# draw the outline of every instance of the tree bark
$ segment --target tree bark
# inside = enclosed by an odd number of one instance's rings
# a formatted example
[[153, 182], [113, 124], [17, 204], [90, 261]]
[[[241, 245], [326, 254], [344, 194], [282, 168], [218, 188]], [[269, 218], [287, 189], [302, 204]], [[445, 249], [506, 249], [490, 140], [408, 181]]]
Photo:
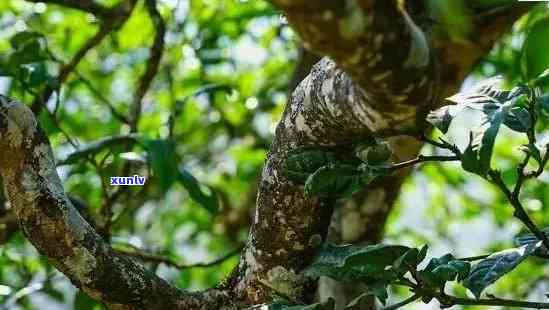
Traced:
[[[327, 57], [316, 65], [311, 73], [295, 90], [280, 122], [262, 177], [256, 213], [247, 248], [242, 258], [235, 286], [240, 297], [253, 303], [268, 301], [276, 291], [293, 298], [299, 297], [307, 299], [311, 289], [296, 276], [314, 254], [318, 238], [325, 240], [325, 224], [330, 213], [330, 202], [304, 198], [302, 187], [285, 178], [280, 166], [289, 150], [305, 145], [327, 145], [340, 147], [342, 152], [348, 151], [352, 143], [370, 136], [390, 136], [400, 132], [413, 133], [423, 129], [423, 119], [427, 112], [441, 104], [440, 99], [456, 90], [477, 61], [487, 53], [494, 43], [527, 8], [511, 6], [494, 14], [482, 12], [475, 20], [475, 36], [467, 42], [454, 42], [433, 35], [429, 40], [432, 49], [427, 66], [407, 66], [411, 40], [405, 16], [392, 1], [343, 1], [339, 2], [283, 1], [272, 1], [283, 10], [291, 24], [300, 34], [305, 46], [334, 59], [338, 66]], [[376, 196], [383, 198], [365, 206], [369, 219], [382, 219], [378, 222], [365, 220], [365, 225], [372, 223], [371, 227], [359, 233], [362, 239], [378, 239], [401, 179], [396, 178], [394, 189], [380, 188], [367, 189], [368, 195], [377, 190]], [[394, 152], [403, 160], [415, 156], [422, 145], [413, 139], [396, 135], [393, 139]], [[350, 34], [340, 24], [347, 18], [361, 25]], [[418, 1], [409, 1], [412, 12], [422, 9]]]
[[7, 195], [25, 236], [37, 249], [41, 254], [46, 256], [54, 266], [69, 278], [71, 282], [92, 297], [103, 302], [112, 309], [222, 309], [224, 305], [230, 305], [228, 294], [216, 290], [195, 294], [181, 292], [140, 265], [126, 257], [115, 252], [82, 217], [74, 207], [64, 191], [63, 186], [55, 170], [56, 166], [48, 140], [37, 123], [32, 111], [25, 106], [0, 96], [0, 148], [3, 152], [0, 158], [0, 169]]

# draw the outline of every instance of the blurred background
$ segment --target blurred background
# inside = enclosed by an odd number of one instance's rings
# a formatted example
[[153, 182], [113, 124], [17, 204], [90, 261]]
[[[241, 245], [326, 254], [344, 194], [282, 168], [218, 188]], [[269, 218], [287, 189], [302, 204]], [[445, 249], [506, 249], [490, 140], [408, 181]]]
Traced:
[[[212, 287], [224, 279], [238, 262], [238, 251], [245, 241], [255, 201], [257, 183], [276, 125], [291, 90], [316, 57], [301, 50], [299, 40], [280, 14], [265, 1], [243, 0], [157, 0], [157, 8], [163, 22], [157, 19], [144, 2], [139, 1], [124, 23], [108, 25], [110, 16], [33, 1], [3, 0], [0, 5], [0, 92], [33, 106], [40, 114], [40, 122], [49, 137], [60, 165], [58, 170], [71, 197], [82, 204], [82, 212], [95, 218], [95, 225], [121, 251], [143, 250], [163, 258], [144, 260], [163, 278], [183, 289], [196, 290]], [[452, 164], [427, 164], [416, 170], [407, 178], [385, 229], [387, 242], [415, 246], [429, 244], [433, 257], [451, 252], [457, 257], [480, 255], [512, 246], [512, 238], [521, 232], [522, 226], [512, 218], [512, 210], [497, 189]], [[65, 277], [48, 264], [13, 226], [8, 210], [3, 206], [0, 240], [0, 309], [102, 309], [84, 294], [78, 292]], [[464, 82], [464, 87], [486, 77], [502, 74], [510, 85], [519, 79], [520, 55], [525, 29], [535, 20], [547, 13], [545, 8], [537, 8], [520, 20]], [[487, 291], [499, 297], [544, 300], [549, 288], [549, 270], [533, 258]], [[523, 197], [534, 220], [543, 228], [549, 224], [549, 200], [548, 175], [542, 175], [542, 182], [527, 183]], [[521, 154], [517, 148], [525, 139], [509, 131], [497, 139], [495, 164], [510, 178]], [[146, 186], [139, 188], [114, 188], [106, 184], [110, 176], [125, 175], [125, 171], [147, 176]], [[155, 75], [148, 76], [151, 58], [157, 56], [158, 32], [165, 27], [163, 52]], [[467, 29], [460, 11], [442, 8], [448, 20], [465, 26], [456, 28], [456, 36]], [[132, 123], [132, 105], [143, 106], [138, 125]], [[440, 309], [436, 302], [426, 305], [412, 304], [409, 309]], [[97, 1], [103, 9], [116, 6], [119, 0]], [[456, 141], [463, 138], [458, 125], [451, 130]], [[69, 68], [73, 72], [59, 84], [59, 74]], [[462, 286], [452, 287], [456, 295], [467, 294]], [[398, 299], [402, 292], [394, 291], [392, 298]]]

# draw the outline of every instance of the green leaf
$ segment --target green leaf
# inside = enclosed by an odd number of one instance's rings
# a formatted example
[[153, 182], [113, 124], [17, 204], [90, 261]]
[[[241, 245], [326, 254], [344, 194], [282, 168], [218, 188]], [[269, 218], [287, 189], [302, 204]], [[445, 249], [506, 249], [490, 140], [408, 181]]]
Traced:
[[73, 164], [78, 161], [95, 155], [104, 150], [108, 149], [112, 150], [119, 147], [121, 145], [129, 145], [133, 144], [137, 142], [139, 136], [133, 134], [131, 135], [118, 135], [106, 137], [90, 143], [81, 147], [76, 151], [70, 154], [63, 160], [59, 161], [58, 165], [68, 165]]
[[378, 165], [382, 164], [387, 163], [390, 158], [392, 154], [392, 151], [389, 146], [387, 142], [383, 141], [378, 141], [375, 145], [360, 145], [357, 147], [355, 152], [357, 157], [364, 162], [370, 165]]
[[393, 264], [393, 268], [398, 276], [403, 276], [406, 272], [418, 269], [417, 266], [421, 261], [419, 259], [420, 252], [417, 248], [413, 248], [408, 250], [405, 254], [398, 258]]
[[[506, 111], [501, 117], [505, 118], [507, 112], [518, 98], [525, 93], [527, 89], [523, 86], [515, 87], [512, 91], [504, 90], [500, 88], [502, 81], [501, 77], [495, 77], [482, 81], [469, 89], [446, 99], [456, 104], [443, 107], [429, 113], [427, 117], [427, 121], [444, 133], [447, 133], [453, 119], [467, 109], [482, 112], [484, 117], [483, 124], [492, 123], [499, 120], [500, 115], [496, 114], [502, 109]], [[514, 115], [515, 118], [524, 116], [521, 114], [519, 115]], [[522, 121], [522, 119], [517, 119], [517, 121]], [[493, 129], [497, 129], [494, 125]]]
[[549, 55], [546, 50], [549, 50], [549, 40], [546, 39], [549, 37], [549, 16], [540, 19], [534, 23], [527, 33], [523, 46], [521, 58], [521, 70], [523, 78], [528, 82], [531, 82], [542, 76], [545, 70], [549, 68]]
[[433, 288], [438, 288], [446, 282], [456, 280], [461, 281], [469, 275], [470, 267], [470, 263], [459, 260], [455, 260], [452, 254], [447, 254], [438, 258], [432, 258], [424, 269], [418, 272], [418, 276], [421, 282], [426, 285]]
[[12, 66], [10, 65], [9, 60], [5, 55], [0, 54], [0, 76], [10, 76], [14, 75]]
[[426, 257], [428, 250], [428, 245], [424, 245], [420, 250], [418, 256], [418, 262], [422, 262]]
[[32, 31], [21, 31], [23, 32], [19, 32], [13, 36], [9, 40], [11, 45], [15, 50], [19, 49], [29, 42], [31, 41], [35, 41], [39, 39], [45, 39], [44, 35], [40, 33]]
[[473, 144], [473, 136], [471, 132], [470, 136], [470, 140], [468, 145], [462, 155], [462, 159], [461, 163], [464, 170], [472, 173], [483, 175], [478, 158], [478, 147]]
[[328, 245], [324, 246], [308, 268], [304, 271], [305, 275], [315, 278], [322, 276], [327, 276], [339, 280], [351, 281], [358, 280], [370, 280], [377, 279], [386, 281], [391, 279], [395, 274], [391, 271], [385, 269], [390, 266], [410, 248], [396, 245], [381, 245], [362, 246], [354, 245], [336, 246]]
[[527, 132], [532, 125], [531, 120], [530, 114], [526, 108], [522, 107], [512, 107], [505, 119], [504, 124], [511, 129], [515, 131], [523, 133]]
[[438, 109], [429, 113], [427, 117], [427, 121], [443, 133], [447, 133], [453, 119], [462, 111], [462, 107], [455, 106], [449, 105], [450, 106], [445, 106]]
[[469, 276], [471, 268], [471, 264], [469, 262], [458, 260], [453, 260], [448, 263], [450, 266], [457, 270], [458, 274], [458, 278], [457, 279], [458, 281], [462, 281], [466, 279]]
[[505, 250], [491, 255], [474, 266], [471, 271], [469, 276], [464, 280], [463, 284], [479, 299], [484, 289], [495, 282], [503, 276], [514, 269], [517, 266], [526, 258], [532, 254], [541, 246], [541, 242], [536, 242], [512, 249]]
[[544, 111], [545, 113], [549, 113], [549, 94], [545, 94], [537, 98], [538, 99], [537, 102], [543, 112]]
[[292, 180], [296, 182], [303, 183], [307, 180], [308, 177], [320, 168], [327, 165], [336, 163], [337, 159], [335, 153], [320, 149], [307, 147], [309, 148], [300, 148], [291, 152], [290, 153], [284, 162], [283, 167], [284, 173]]
[[503, 81], [502, 77], [497, 76], [482, 81], [470, 88], [446, 99], [447, 100], [456, 104], [478, 110], [484, 110], [485, 105], [494, 104], [501, 105], [515, 97], [510, 97], [511, 91], [501, 89], [501, 85]]
[[337, 198], [349, 195], [361, 189], [364, 184], [362, 183], [361, 172], [352, 166], [342, 165], [330, 165], [322, 167], [308, 177], [305, 184], [305, 194], [309, 196], [313, 196], [333, 198]]
[[470, 1], [458, 0], [445, 1], [435, 0], [428, 0], [427, 2], [429, 10], [429, 14], [432, 19], [437, 21], [438, 26], [436, 30], [443, 32], [450, 40], [458, 42], [466, 42], [468, 41], [473, 30], [474, 21], [473, 12], [468, 5]]
[[454, 259], [453, 255], [451, 254], [447, 254], [437, 258], [432, 258], [427, 265], [424, 270], [429, 272], [434, 270], [437, 267], [446, 264]]
[[519, 109], [512, 110], [517, 97], [522, 93], [515, 89], [513, 92], [502, 90], [496, 86], [498, 79], [489, 79], [478, 86], [471, 92], [458, 94], [448, 99], [457, 103], [465, 108], [469, 108], [483, 112], [483, 118], [481, 126], [473, 129], [470, 138], [469, 144], [463, 154], [462, 167], [467, 171], [483, 175], [490, 169], [492, 155], [494, 146], [500, 127], [509, 119], [508, 124], [517, 128], [524, 126], [529, 126], [528, 120], [530, 115], [526, 116]]
[[542, 73], [535, 79], [534, 84], [536, 86], [546, 86], [549, 81], [549, 69], [547, 69]]
[[55, 288], [50, 284], [46, 284], [42, 289], [42, 292], [48, 295], [48, 297], [49, 297], [59, 302], [64, 302], [65, 298], [63, 291]]
[[453, 266], [446, 264], [436, 267], [431, 273], [443, 283], [449, 281], [454, 281], [458, 274], [458, 271]]
[[[526, 233], [528, 234], [523, 234], [518, 236], [514, 238], [514, 244], [517, 246], [521, 246], [533, 244], [537, 243], [539, 241], [538, 239], [535, 235], [531, 233]], [[535, 255], [541, 256], [544, 257], [548, 257], [549, 255], [549, 250], [547, 249], [543, 246], [541, 246], [536, 250]], [[545, 228], [541, 231], [548, 237], [549, 237], [549, 228]]]
[[380, 302], [384, 305], [386, 305], [386, 302], [388, 298], [387, 284], [383, 281], [377, 281], [372, 284], [368, 285], [368, 293], [369, 293], [377, 297]]
[[160, 183], [160, 186], [163, 192], [167, 192], [176, 180], [178, 180], [179, 176], [178, 166], [179, 162], [177, 155], [175, 151], [175, 146], [173, 142], [169, 140], [160, 139], [154, 140], [147, 140], [144, 141], [145, 148], [148, 152], [152, 169], [154, 176], [158, 178]]
[[91, 298], [86, 294], [80, 290], [76, 293], [74, 300], [73, 307], [73, 309], [84, 310], [92, 310], [97, 309], [101, 306], [96, 301]]
[[479, 164], [480, 170], [484, 173], [490, 169], [491, 160], [494, 146], [497, 135], [501, 126], [506, 119], [507, 111], [504, 105], [503, 107], [499, 107], [493, 111], [488, 113], [486, 119], [484, 123], [480, 129], [480, 133], [482, 136], [481, 142], [479, 150]]
[[15, 51], [11, 54], [9, 58], [11, 64], [16, 66], [26, 64], [41, 62], [48, 59], [49, 56], [45, 48], [45, 45], [38, 40], [29, 40], [23, 44]]
[[206, 193], [202, 188], [200, 184], [196, 178], [190, 173], [186, 169], [181, 169], [179, 175], [179, 181], [184, 187], [188, 192], [191, 199], [199, 204], [211, 213], [213, 214], [217, 213], [219, 207], [218, 204], [218, 198], [216, 193], [214, 189], [210, 187], [210, 194]]
[[433, 269], [432, 272], [433, 275], [440, 280], [440, 284], [449, 281], [453, 281], [457, 279], [458, 281], [462, 281], [469, 275], [471, 266], [468, 262], [457, 260], [452, 260], [448, 262], [440, 265]]

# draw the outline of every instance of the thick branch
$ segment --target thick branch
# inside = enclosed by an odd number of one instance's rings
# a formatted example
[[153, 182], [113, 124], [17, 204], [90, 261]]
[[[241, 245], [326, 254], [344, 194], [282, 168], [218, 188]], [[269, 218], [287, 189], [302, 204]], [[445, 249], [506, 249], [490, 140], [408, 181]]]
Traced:
[[70, 279], [72, 283], [80, 288], [92, 297], [103, 302], [108, 306], [119, 309], [223, 309], [223, 305], [230, 305], [228, 295], [221, 291], [213, 290], [198, 294], [183, 293], [129, 258], [114, 251], [82, 217], [74, 207], [65, 193], [61, 181], [56, 173], [53, 155], [47, 138], [37, 123], [31, 111], [23, 105], [11, 101], [0, 95], [0, 148], [3, 154], [0, 158], [0, 171], [8, 197], [24, 234], [40, 253], [48, 257], [53, 265]]
[[[295, 184], [284, 175], [282, 165], [289, 150], [306, 145], [324, 145], [337, 146], [342, 153], [351, 152], [354, 143], [383, 132], [417, 132], [421, 129], [423, 117], [428, 110], [441, 103], [436, 99], [456, 91], [467, 73], [500, 35], [509, 29], [516, 15], [509, 13], [484, 24], [489, 30], [480, 27], [476, 35], [487, 41], [460, 47], [458, 56], [455, 52], [456, 43], [442, 40], [430, 42], [438, 57], [430, 61], [426, 68], [406, 69], [407, 53], [402, 53], [410, 43], [409, 30], [405, 15], [393, 4], [397, 1], [284, 1], [272, 1], [284, 10], [290, 22], [312, 49], [331, 56], [335, 61], [323, 58], [294, 92], [279, 124], [261, 180], [256, 212], [248, 244], [243, 255], [238, 274], [232, 284], [240, 298], [252, 304], [270, 301], [272, 292], [263, 283], [268, 282], [272, 287], [283, 278], [284, 286], [275, 288], [291, 298], [310, 298], [308, 286], [297, 274], [310, 260], [319, 244], [324, 240], [334, 201], [304, 197], [302, 186]], [[337, 23], [351, 17], [358, 13], [370, 27], [359, 27], [358, 35], [346, 37]], [[406, 154], [402, 161], [418, 156], [419, 144], [411, 139], [395, 137], [396, 154]], [[394, 201], [394, 197], [381, 190], [381, 201], [371, 201], [386, 207], [371, 206], [379, 215], [379, 223], [367, 221], [371, 226], [383, 226], [383, 221], [390, 208], [385, 202]], [[381, 51], [385, 53], [371, 67], [367, 62]], [[340, 9], [344, 5], [358, 5], [352, 9]], [[380, 234], [380, 227], [367, 230]], [[376, 47], [376, 35], [387, 34], [378, 38]], [[392, 33], [397, 39], [388, 38]]]
[[432, 26], [418, 22], [427, 16], [427, 9], [422, 1], [406, 1], [406, 7], [399, 7], [399, 1], [367, 0], [303, 1], [270, 0], [273, 4], [281, 9], [294, 29], [299, 33], [306, 47], [319, 54], [331, 57], [340, 67], [351, 75], [356, 83], [364, 89], [373, 100], [374, 106], [381, 109], [397, 111], [401, 105], [424, 105], [437, 100], [436, 95], [447, 90], [438, 88], [444, 85], [456, 85], [469, 72], [471, 65], [487, 52], [506, 29], [521, 15], [531, 7], [523, 3], [513, 2], [506, 6], [474, 13], [472, 30], [468, 37], [460, 41], [450, 41], [446, 33], [433, 32]]
[[26, 0], [29, 2], [33, 2], [37, 3], [40, 2], [50, 4], [54, 4], [63, 6], [69, 8], [80, 10], [89, 13], [93, 14], [96, 16], [100, 17], [107, 14], [109, 10], [108, 8], [94, 1], [90, 0], [31, 0]]
[[354, 0], [326, 1], [295, 1], [273, 0], [274, 4], [283, 10], [293, 28], [299, 33], [306, 47], [320, 54], [329, 56], [342, 68], [349, 73], [358, 84], [363, 87], [374, 100], [375, 106], [388, 106], [390, 101], [390, 109], [397, 109], [400, 103], [410, 103], [409, 98], [428, 100], [431, 94], [429, 88], [423, 87], [426, 82], [434, 80], [431, 59], [431, 55], [426, 37], [404, 9], [399, 7], [396, 1]]

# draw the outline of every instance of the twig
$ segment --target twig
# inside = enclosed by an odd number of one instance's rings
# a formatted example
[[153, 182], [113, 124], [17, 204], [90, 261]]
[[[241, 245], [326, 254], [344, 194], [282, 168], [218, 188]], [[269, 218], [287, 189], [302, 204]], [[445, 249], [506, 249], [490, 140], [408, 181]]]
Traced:
[[156, 0], [146, 0], [145, 2], [146, 8], [156, 30], [153, 44], [150, 50], [150, 57], [147, 63], [145, 73], [142, 75], [135, 93], [133, 101], [131, 115], [129, 119], [130, 121], [130, 128], [131, 132], [136, 132], [142, 108], [142, 101], [154, 78], [157, 74], [162, 56], [163, 55], [165, 42], [164, 37], [166, 33], [166, 25], [157, 8]]
[[[153, 44], [150, 49], [150, 56], [144, 73], [140, 79], [134, 95], [128, 120], [131, 134], [138, 132], [138, 125], [141, 114], [143, 98], [149, 89], [155, 76], [157, 75], [164, 50], [165, 43], [164, 39], [166, 32], [166, 25], [156, 6], [156, 0], [146, 0], [145, 5], [149, 15], [154, 25], [156, 30]], [[113, 193], [101, 209], [100, 213], [104, 215], [105, 228], [104, 235], [107, 239], [111, 234], [108, 230], [112, 225], [112, 206], [118, 197], [128, 191], [128, 187], [119, 187], [117, 191]], [[122, 175], [128, 175], [131, 169], [131, 162], [126, 162], [122, 168]]]
[[89, 144], [82, 148], [77, 149], [77, 150], [70, 154], [63, 160], [58, 161], [57, 166], [69, 165], [81, 158], [88, 159], [89, 156], [94, 155], [103, 150], [113, 146], [126, 144], [133, 145], [140, 142], [138, 140], [140, 136], [137, 134], [129, 134], [125, 135], [115, 135], [102, 138]]
[[475, 306], [473, 305], [486, 306], [493, 306], [516, 307], [520, 308], [543, 309], [549, 309], [549, 303], [535, 302], [522, 301], [506, 299], [495, 298], [485, 299], [478, 299], [462, 298], [451, 296], [446, 295], [436, 296], [436, 298], [444, 308], [455, 306], [453, 305]]
[[[59, 122], [56, 115], [50, 111], [46, 108], [46, 112], [50, 118], [50, 119], [55, 127], [64, 135], [70, 145], [76, 149], [78, 149], [78, 144], [64, 129]], [[39, 96], [36, 92], [32, 90], [32, 88], [27, 86], [25, 82], [22, 80], [20, 80], [26, 92], [27, 91], [28, 92], [36, 98]]]
[[457, 156], [433, 156], [419, 155], [417, 158], [407, 161], [395, 164], [391, 167], [392, 170], [396, 170], [413, 166], [420, 163], [427, 162], [438, 162], [457, 161], [461, 159]]
[[157, 254], [147, 253], [136, 247], [132, 250], [118, 249], [114, 250], [119, 253], [138, 258], [145, 261], [165, 264], [165, 265], [179, 269], [200, 268], [206, 268], [215, 266], [222, 263], [232, 257], [240, 253], [243, 247], [241, 246], [218, 258], [206, 263], [184, 264], [177, 262], [171, 259]]
[[[61, 85], [86, 55], [89, 51], [101, 43], [103, 39], [109, 35], [112, 32], [120, 28], [125, 22], [131, 14], [136, 4], [137, 0], [128, 0], [128, 2], [124, 2], [109, 11], [108, 17], [103, 20], [100, 28], [95, 35], [82, 46], [73, 57], [70, 62], [62, 66], [56, 79], [57, 85]], [[40, 96], [36, 96], [30, 108], [37, 116], [44, 105], [46, 104], [56, 88], [50, 85], [47, 85]], [[81, 1], [67, 1], [76, 3]]]
[[490, 169], [488, 174], [492, 181], [505, 195], [513, 207], [515, 211], [514, 216], [523, 222], [523, 223], [538, 239], [542, 241], [543, 245], [549, 250], [549, 240], [545, 234], [538, 228], [528, 215], [518, 197], [518, 191], [516, 194], [510, 191], [505, 184], [499, 172], [494, 170]]
[[442, 138], [440, 137], [439, 136], [439, 141], [436, 141], [429, 138], [424, 134], [426, 133], [421, 132], [417, 137], [419, 140], [437, 147], [448, 150], [455, 154], [456, 156], [461, 157], [461, 152], [457, 146], [448, 142]]
[[189, 99], [199, 95], [213, 91], [221, 90], [228, 91], [232, 89], [230, 85], [224, 84], [209, 84], [211, 85], [206, 85], [198, 89], [192, 93], [186, 96], [182, 99], [176, 101], [172, 109], [168, 122], [169, 136], [172, 137], [174, 133], [175, 121], [179, 116], [182, 112], [184, 105]]
[[79, 0], [27, 0], [25, 1], [36, 3], [41, 2], [43, 3], [54, 4], [62, 6], [69, 8], [80, 10], [85, 12], [90, 13], [98, 17], [104, 16], [109, 12], [109, 8], [106, 7], [94, 1], [89, 0], [85, 1]]
[[129, 124], [129, 121], [126, 116], [125, 116], [116, 110], [116, 109], [113, 105], [98, 89], [94, 87], [92, 83], [79, 72], [75, 70], [75, 73], [78, 77], [79, 80], [86, 85], [91, 92], [102, 102], [108, 107], [112, 115], [119, 120], [124, 123]]
[[[549, 239], [536, 225], [531, 219], [519, 199], [521, 189], [524, 181], [531, 177], [530, 174], [525, 173], [526, 167], [531, 157], [529, 152], [517, 168], [518, 178], [512, 193], [506, 186], [499, 172], [491, 169], [488, 173], [493, 182], [496, 184], [505, 195], [515, 210], [514, 216], [523, 222], [524, 225], [540, 240], [541, 240], [545, 248], [549, 250]], [[530, 121], [532, 125], [528, 128], [527, 133], [529, 144], [533, 145], [537, 142], [535, 127], [537, 120], [535, 109], [537, 102], [535, 90], [530, 90], [528, 97], [528, 110], [530, 117]], [[540, 175], [543, 172], [545, 164], [547, 161], [547, 151], [539, 168], [532, 176]]]
[[382, 310], [391, 310], [398, 309], [413, 302], [417, 300], [422, 296], [419, 295], [414, 295], [398, 303], [382, 308]]
[[485, 259], [489, 257], [491, 255], [481, 255], [477, 256], [461, 258], [458, 258], [457, 260], [469, 262], [472, 262]]

